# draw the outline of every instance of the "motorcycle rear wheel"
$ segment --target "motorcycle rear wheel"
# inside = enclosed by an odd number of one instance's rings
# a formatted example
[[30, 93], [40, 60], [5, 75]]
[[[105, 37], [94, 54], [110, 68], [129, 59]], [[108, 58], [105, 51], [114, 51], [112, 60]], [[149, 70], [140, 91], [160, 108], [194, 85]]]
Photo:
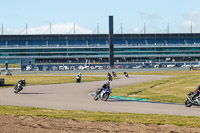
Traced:
[[94, 100], [97, 101], [98, 99], [98, 97], [96, 96], [94, 96]]
[[185, 106], [187, 107], [191, 107], [192, 105], [192, 103], [187, 99], [185, 102]]

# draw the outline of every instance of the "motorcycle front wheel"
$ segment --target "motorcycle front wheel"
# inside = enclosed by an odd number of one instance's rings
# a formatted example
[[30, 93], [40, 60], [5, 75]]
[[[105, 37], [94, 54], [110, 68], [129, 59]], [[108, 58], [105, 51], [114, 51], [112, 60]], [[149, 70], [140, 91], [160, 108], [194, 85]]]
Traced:
[[187, 99], [185, 102], [185, 106], [187, 107], [191, 107], [192, 105], [192, 103]]
[[16, 86], [14, 89], [14, 93], [16, 93], [17, 95], [18, 91], [17, 87]]
[[108, 97], [109, 99], [109, 94], [105, 93], [102, 98], [103, 101], [107, 101]]

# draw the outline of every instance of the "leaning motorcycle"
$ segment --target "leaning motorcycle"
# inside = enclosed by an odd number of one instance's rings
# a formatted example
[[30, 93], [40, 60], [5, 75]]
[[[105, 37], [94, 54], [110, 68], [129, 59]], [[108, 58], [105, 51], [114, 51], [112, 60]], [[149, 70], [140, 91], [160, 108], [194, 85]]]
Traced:
[[195, 96], [197, 90], [198, 92], [197, 88], [194, 92], [190, 92], [190, 93], [186, 95], [187, 98], [185, 102], [185, 106], [187, 107], [191, 107], [192, 105], [199, 106], [200, 106], [200, 99], [199, 95], [197, 95]]
[[17, 84], [14, 88], [14, 93], [18, 94], [16, 93], [19, 93], [22, 89], [23, 91], [23, 88], [21, 84]]
[[112, 73], [113, 77], [117, 77], [116, 73], [113, 71]]
[[99, 88], [99, 90], [98, 88], [94, 97], [94, 99], [96, 102], [99, 98], [100, 99], [104, 101], [107, 101], [108, 97], [109, 98], [111, 91], [110, 93], [109, 89], [103, 89]]
[[125, 77], [127, 77], [128, 79], [129, 76], [127, 72], [124, 72]]

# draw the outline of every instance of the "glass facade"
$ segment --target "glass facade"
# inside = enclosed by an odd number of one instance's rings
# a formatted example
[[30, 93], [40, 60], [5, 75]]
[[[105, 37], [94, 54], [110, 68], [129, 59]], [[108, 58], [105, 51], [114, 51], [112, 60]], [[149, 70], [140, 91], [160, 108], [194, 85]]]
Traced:
[[[95, 61], [104, 63], [109, 61], [109, 42], [107, 34], [79, 34], [77, 35], [0, 35], [0, 62], [5, 62], [5, 60], [9, 60], [11, 62], [18, 62], [24, 58], [29, 58], [33, 59], [35, 63], [40, 62], [49, 63], [57, 61], [58, 62], [75, 62], [84, 63], [86, 59], [90, 59]], [[200, 61], [200, 34], [196, 33], [191, 33], [189, 34], [114, 34], [114, 57], [115, 61], [122, 62], [135, 62], [158, 61], [168, 61], [168, 57], [176, 61], [189, 61], [187, 60]]]

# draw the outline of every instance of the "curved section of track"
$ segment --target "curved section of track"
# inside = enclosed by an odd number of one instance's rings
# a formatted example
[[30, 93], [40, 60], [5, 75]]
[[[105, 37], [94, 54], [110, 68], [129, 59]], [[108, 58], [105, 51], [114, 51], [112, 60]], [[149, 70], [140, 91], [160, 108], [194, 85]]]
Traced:
[[[106, 82], [104, 81], [97, 81], [95, 82], [75, 83], [63, 84], [45, 85], [31, 86], [25, 87], [23, 91], [18, 94], [13, 93], [13, 88], [0, 89], [0, 104], [3, 105], [29, 106], [33, 107], [50, 108], [54, 109], [71, 110], [84, 110], [91, 111], [114, 112], [127, 112], [131, 113], [160, 114], [182, 115], [189, 116], [200, 116], [200, 108], [196, 107], [187, 108], [183, 105], [179, 104], [172, 104], [156, 103], [144, 102], [130, 101], [114, 100], [110, 99], [106, 102], [102, 101], [94, 101], [92, 96], [87, 95], [92, 92], [99, 88]], [[157, 80], [168, 77], [170, 76], [148, 75], [134, 75], [129, 78], [125, 78], [124, 76], [120, 76], [120, 79], [115, 80], [111, 82], [111, 88], [115, 88], [148, 81]]]

